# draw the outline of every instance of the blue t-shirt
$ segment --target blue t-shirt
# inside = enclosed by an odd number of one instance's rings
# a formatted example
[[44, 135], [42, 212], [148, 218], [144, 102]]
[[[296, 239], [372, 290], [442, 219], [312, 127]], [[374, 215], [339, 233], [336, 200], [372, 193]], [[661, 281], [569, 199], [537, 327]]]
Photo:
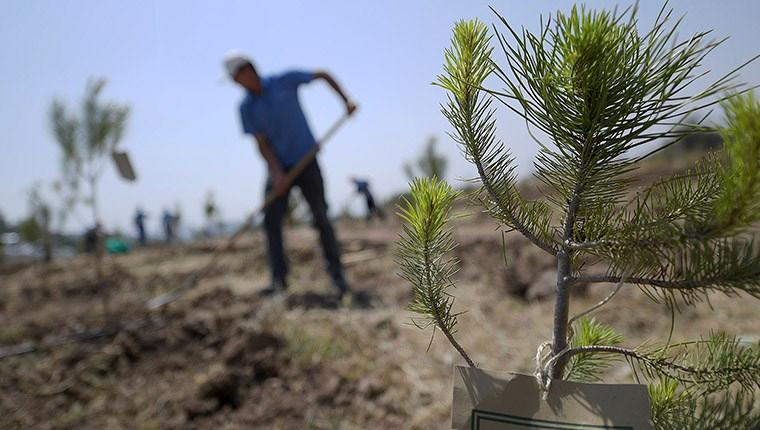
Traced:
[[297, 90], [299, 85], [309, 82], [315, 78], [312, 72], [292, 71], [283, 74], [261, 79], [262, 91], [261, 96], [248, 92], [240, 105], [240, 109], [243, 131], [247, 134], [254, 135], [259, 132], [266, 137], [274, 152], [285, 169], [292, 167], [315, 146], [315, 140], [300, 105]]

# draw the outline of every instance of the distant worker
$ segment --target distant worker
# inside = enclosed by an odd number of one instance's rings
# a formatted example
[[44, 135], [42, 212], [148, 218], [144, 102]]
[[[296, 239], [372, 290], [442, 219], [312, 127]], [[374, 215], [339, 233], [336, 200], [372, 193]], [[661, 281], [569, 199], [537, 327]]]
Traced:
[[146, 245], [147, 241], [145, 226], [145, 220], [147, 216], [144, 211], [139, 207], [136, 211], [134, 218], [134, 222], [137, 230], [138, 236], [138, 243], [142, 246]]
[[356, 188], [356, 192], [363, 195], [366, 201], [367, 211], [366, 220], [371, 220], [373, 216], [377, 216], [378, 219], [383, 220], [385, 217], [384, 213], [381, 208], [377, 207], [373, 196], [370, 190], [368, 179], [353, 177], [349, 178]]
[[265, 211], [264, 222], [268, 243], [268, 252], [271, 275], [271, 284], [261, 292], [265, 295], [279, 293], [287, 289], [288, 268], [284, 252], [282, 225], [287, 212], [289, 191], [292, 185], [298, 186], [311, 211], [315, 227], [319, 232], [323, 252], [334, 287], [341, 297], [351, 292], [343, 274], [338, 242], [328, 216], [322, 174], [316, 159], [309, 163], [291, 184], [287, 184], [286, 173], [317, 145], [304, 115], [298, 97], [298, 86], [320, 79], [326, 82], [344, 102], [347, 115], [352, 114], [356, 108], [333, 78], [325, 71], [292, 71], [268, 77], [260, 77], [250, 59], [243, 54], [233, 53], [224, 58], [224, 65], [229, 76], [246, 91], [239, 108], [244, 133], [254, 136], [258, 148], [268, 167], [268, 176], [264, 194], [274, 193], [279, 196]]
[[100, 224], [96, 223], [93, 227], [89, 228], [85, 231], [84, 238], [84, 253], [94, 253], [99, 251], [100, 245], [100, 238], [102, 234]]
[[162, 216], [162, 223], [165, 234], [165, 242], [168, 244], [174, 242], [174, 217], [172, 213], [168, 209], [164, 209]]

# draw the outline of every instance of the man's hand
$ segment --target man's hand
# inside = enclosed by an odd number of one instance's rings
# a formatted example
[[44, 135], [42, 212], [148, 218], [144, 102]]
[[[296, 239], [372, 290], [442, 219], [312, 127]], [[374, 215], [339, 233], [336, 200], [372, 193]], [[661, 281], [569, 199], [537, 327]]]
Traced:
[[348, 116], [352, 115], [356, 110], [357, 109], [357, 105], [352, 101], [347, 99], [345, 102], [346, 112]]
[[272, 187], [269, 193], [279, 196], [285, 193], [290, 185], [287, 183], [286, 174], [270, 145], [266, 137], [260, 133], [256, 133], [255, 139], [260, 152], [266, 162], [269, 169], [270, 178], [272, 183]]

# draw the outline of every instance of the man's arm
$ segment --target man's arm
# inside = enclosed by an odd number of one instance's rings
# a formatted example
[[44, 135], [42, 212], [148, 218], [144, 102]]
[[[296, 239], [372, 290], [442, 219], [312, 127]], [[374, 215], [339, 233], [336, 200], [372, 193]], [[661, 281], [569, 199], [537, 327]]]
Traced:
[[314, 79], [321, 79], [325, 81], [341, 98], [344, 101], [346, 109], [348, 115], [350, 115], [355, 111], [357, 107], [346, 95], [342, 89], [332, 76], [326, 71], [319, 70], [314, 73]]
[[287, 190], [286, 177], [283, 167], [273, 150], [267, 138], [261, 133], [256, 133], [255, 138], [259, 151], [266, 162], [269, 170], [269, 174], [272, 181], [272, 188], [271, 192], [279, 195], [283, 193]]

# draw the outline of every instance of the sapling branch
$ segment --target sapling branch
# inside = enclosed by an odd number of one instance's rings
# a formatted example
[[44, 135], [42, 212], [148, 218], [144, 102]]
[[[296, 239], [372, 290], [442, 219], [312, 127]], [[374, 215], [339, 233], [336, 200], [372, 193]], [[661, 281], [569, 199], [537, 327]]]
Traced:
[[448, 184], [434, 177], [414, 180], [411, 185], [411, 200], [404, 199], [404, 203], [400, 208], [400, 215], [405, 222], [396, 253], [397, 260], [402, 270], [402, 276], [410, 282], [414, 289], [414, 300], [408, 309], [422, 316], [420, 322], [412, 320], [416, 326], [422, 328], [431, 326], [440, 330], [469, 366], [475, 367], [474, 363], [461, 345], [454, 337], [458, 314], [453, 311], [454, 297], [447, 291], [454, 286], [452, 279], [458, 269], [457, 260], [448, 256], [454, 247], [450, 232], [445, 225], [449, 222], [452, 202], [457, 195]]
[[443, 331], [442, 331], [448, 340], [457, 351], [460, 355], [470, 367], [477, 367], [473, 361], [469, 356], [464, 349], [453, 336], [453, 334], [449, 331]]
[[573, 356], [579, 354], [597, 354], [604, 353], [621, 355], [641, 364], [682, 382], [702, 384], [721, 381], [730, 382], [734, 380], [751, 385], [760, 385], [760, 355], [756, 354], [745, 362], [734, 365], [710, 367], [706, 366], [694, 366], [680, 363], [668, 358], [664, 358], [659, 354], [649, 354], [625, 347], [598, 345], [590, 345], [568, 348], [554, 356], [545, 363], [545, 372], [553, 371], [559, 362], [566, 361]]
[[[586, 275], [573, 278], [575, 282], [592, 283], [624, 283], [638, 285], [644, 285], [673, 290], [679, 290], [700, 289], [714, 286], [718, 286], [725, 282], [732, 281], [729, 279], [723, 279], [719, 278], [711, 279], [694, 280], [686, 279], [670, 280], [654, 278], [634, 277], [624, 278], [623, 276], [607, 275]], [[760, 266], [755, 273], [748, 274], [747, 277], [760, 277]], [[748, 292], [756, 295], [760, 293], [753, 290]]]
[[482, 164], [477, 157], [474, 160], [478, 173], [483, 180], [484, 187], [490, 195], [492, 200], [500, 210], [501, 214], [508, 219], [508, 222], [511, 227], [519, 232], [536, 246], [552, 255], [557, 255], [557, 251], [555, 247], [543, 241], [514, 215], [512, 209], [503, 204], [495, 190], [493, 183], [489, 180], [485, 179], [487, 175]]
[[437, 84], [450, 92], [449, 103], [441, 109], [457, 131], [451, 136], [462, 146], [464, 151], [475, 166], [488, 196], [487, 207], [509, 227], [518, 231], [534, 244], [552, 255], [556, 255], [558, 249], [546, 239], [548, 229], [542, 228], [548, 219], [541, 211], [542, 207], [523, 200], [515, 186], [515, 176], [511, 156], [502, 153], [503, 146], [496, 141], [494, 113], [490, 106], [490, 98], [483, 98], [482, 83], [491, 75], [494, 65], [490, 58], [490, 37], [484, 24], [475, 22], [460, 22], [452, 40], [452, 48], [446, 51], [447, 65], [444, 75], [439, 76]]

